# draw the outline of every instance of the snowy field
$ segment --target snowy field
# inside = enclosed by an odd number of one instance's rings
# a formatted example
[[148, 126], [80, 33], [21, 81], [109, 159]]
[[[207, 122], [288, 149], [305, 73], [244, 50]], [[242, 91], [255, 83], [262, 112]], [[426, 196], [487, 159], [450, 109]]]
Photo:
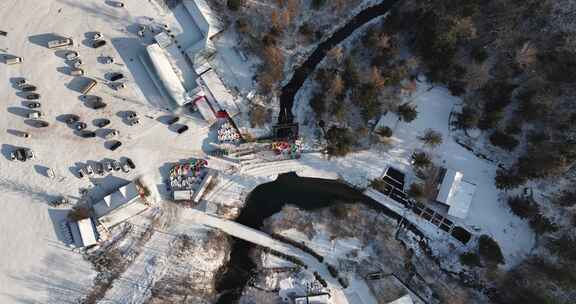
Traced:
[[[125, 0], [126, 9], [113, 8], [104, 0], [79, 1], [65, 0], [6, 0], [0, 2], [0, 28], [8, 33], [8, 37], [0, 37], [0, 53], [23, 57], [24, 63], [17, 65], [0, 64], [0, 92], [3, 108], [0, 114], [0, 139], [2, 155], [0, 162], [0, 200], [4, 209], [0, 214], [0, 303], [64, 303], [66, 299], [78, 298], [89, 287], [95, 274], [79, 254], [72, 251], [61, 242], [56, 227], [67, 211], [48, 207], [47, 202], [60, 195], [67, 195], [74, 204], [79, 197], [79, 189], [94, 187], [95, 193], [110, 190], [122, 182], [144, 175], [150, 183], [161, 185], [160, 168], [165, 163], [191, 157], [202, 149], [208, 132], [182, 117], [180, 121], [191, 128], [186, 134], [178, 135], [161, 121], [163, 100], [139, 60], [150, 37], [138, 38], [135, 31], [136, 24], [149, 22], [152, 17], [155, 22], [168, 24], [177, 36], [182, 30], [176, 16], [163, 10], [153, 2], [136, 0]], [[101, 96], [108, 106], [100, 111], [87, 108], [79, 98], [79, 83], [69, 74], [70, 66], [66, 63], [63, 50], [50, 50], [44, 45], [53, 35], [72, 37], [76, 43], [73, 49], [80, 53], [86, 75], [100, 82], [90, 94]], [[106, 159], [119, 159], [125, 156], [130, 157], [138, 167], [129, 173], [115, 173], [104, 178], [80, 179], [74, 176], [76, 166]], [[46, 128], [33, 128], [25, 117], [29, 111], [23, 98], [13, 84], [14, 80], [22, 76], [37, 87], [46, 121], [51, 125]], [[107, 149], [102, 130], [98, 130], [93, 124], [93, 119], [106, 118], [112, 122], [108, 127], [119, 130], [122, 146], [114, 152]], [[87, 130], [97, 131], [97, 138], [80, 138], [73, 130], [60, 120], [63, 114], [76, 114], [88, 125]], [[106, 85], [105, 75], [110, 72], [122, 72], [128, 79], [127, 88], [116, 92]], [[9, 155], [14, 147], [30, 147], [37, 155], [37, 159], [25, 162], [9, 161]], [[109, 44], [99, 49], [88, 48], [86, 33], [101, 31]], [[122, 111], [135, 110], [140, 116], [140, 125], [128, 126], [121, 117]], [[98, 61], [101, 55], [115, 57], [115, 64], [103, 64]], [[14, 130], [30, 132], [32, 138], [26, 139], [14, 135]], [[47, 168], [52, 168], [58, 176], [52, 180], [45, 176]]]

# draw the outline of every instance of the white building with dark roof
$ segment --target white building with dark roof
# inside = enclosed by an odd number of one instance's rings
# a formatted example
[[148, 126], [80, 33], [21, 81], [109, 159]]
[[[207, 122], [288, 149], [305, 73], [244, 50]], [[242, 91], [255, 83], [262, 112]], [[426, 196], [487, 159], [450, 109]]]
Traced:
[[448, 215], [463, 219], [467, 217], [476, 189], [476, 185], [475, 184], [465, 180], [463, 173], [450, 169], [445, 169], [436, 200], [437, 201], [448, 206]]

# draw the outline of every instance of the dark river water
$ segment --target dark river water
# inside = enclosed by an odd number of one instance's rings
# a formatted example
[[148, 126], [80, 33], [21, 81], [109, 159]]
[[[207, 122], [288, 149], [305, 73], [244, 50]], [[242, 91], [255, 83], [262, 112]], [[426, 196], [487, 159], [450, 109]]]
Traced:
[[[277, 213], [287, 204], [295, 205], [302, 209], [309, 210], [319, 209], [331, 206], [340, 202], [350, 203], [355, 202], [362, 203], [394, 219], [398, 220], [400, 216], [369, 198], [365, 196], [359, 191], [338, 181], [313, 178], [300, 177], [293, 173], [288, 173], [279, 176], [274, 182], [266, 183], [257, 187], [249, 194], [245, 205], [236, 221], [237, 222], [255, 229], [260, 229], [265, 219]], [[249, 257], [249, 252], [253, 245], [243, 240], [234, 239], [228, 269], [222, 274], [217, 283], [217, 289], [222, 295], [217, 303], [234, 303], [240, 295], [240, 291], [244, 288], [256, 266]]]

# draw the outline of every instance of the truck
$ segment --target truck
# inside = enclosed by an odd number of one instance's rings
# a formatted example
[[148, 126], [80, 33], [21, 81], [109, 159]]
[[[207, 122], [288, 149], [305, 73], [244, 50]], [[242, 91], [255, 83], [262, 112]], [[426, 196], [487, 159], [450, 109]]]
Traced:
[[23, 61], [22, 57], [12, 57], [10, 58], [6, 58], [5, 61], [6, 64], [11, 65], [17, 64], [23, 62]]
[[89, 78], [88, 79], [87, 83], [83, 86], [81, 90], [82, 94], [86, 95], [87, 94], [96, 86], [97, 82], [96, 80]]
[[48, 48], [52, 49], [61, 47], [68, 46], [73, 44], [73, 40], [70, 38], [64, 38], [62, 39], [58, 39], [49, 41], [47, 44]]

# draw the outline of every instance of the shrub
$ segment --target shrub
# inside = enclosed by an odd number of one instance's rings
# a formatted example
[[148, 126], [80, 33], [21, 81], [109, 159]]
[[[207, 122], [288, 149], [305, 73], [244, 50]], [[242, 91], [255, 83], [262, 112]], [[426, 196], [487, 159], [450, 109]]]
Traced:
[[376, 130], [375, 133], [380, 136], [383, 137], [388, 138], [392, 136], [393, 134], [393, 133], [392, 129], [386, 126], [385, 127], [381, 127]]
[[81, 206], [79, 207], [74, 207], [68, 214], [68, 219], [72, 221], [78, 221], [90, 217], [90, 211], [87, 207]]
[[326, 1], [327, 0], [312, 0], [311, 5], [313, 9], [317, 10], [321, 8], [325, 5]]
[[503, 190], [511, 190], [518, 187], [526, 182], [526, 179], [516, 174], [510, 170], [498, 169], [496, 173], [495, 180], [495, 184], [498, 189]]
[[508, 205], [513, 214], [523, 219], [531, 218], [539, 214], [539, 208], [537, 204], [530, 200], [519, 196], [508, 197]]
[[259, 127], [265, 125], [271, 118], [271, 114], [267, 109], [262, 106], [259, 105], [255, 105], [251, 108], [250, 113], [250, 122], [252, 127], [258, 126]]
[[431, 164], [431, 160], [429, 156], [424, 152], [414, 152], [411, 157], [412, 163], [412, 165], [416, 168], [423, 168], [428, 166]]
[[478, 112], [471, 107], [469, 106], [465, 106], [460, 113], [456, 114], [456, 119], [454, 123], [455, 126], [460, 129], [465, 129], [463, 130], [474, 128], [478, 125], [479, 119], [479, 117]]
[[430, 129], [426, 129], [423, 136], [419, 137], [418, 139], [420, 140], [426, 145], [432, 148], [434, 148], [442, 143], [442, 134], [434, 130]]
[[416, 106], [413, 106], [407, 103], [404, 103], [398, 107], [397, 112], [400, 117], [403, 121], [408, 122], [408, 123], [412, 121], [417, 117], [418, 113], [416, 109]]
[[462, 253], [459, 257], [460, 263], [469, 267], [482, 267], [479, 255], [473, 252], [468, 252], [466, 253]]
[[529, 224], [536, 234], [540, 235], [541, 234], [550, 233], [558, 231], [558, 226], [549, 219], [546, 217], [540, 214], [536, 214], [535, 216], [530, 219]]
[[227, 6], [230, 10], [234, 11], [238, 11], [243, 4], [243, 1], [241, 0], [228, 0], [227, 2]]
[[504, 264], [504, 258], [502, 254], [501, 250], [497, 242], [487, 235], [482, 235], [479, 239], [479, 248], [478, 246], [480, 256], [481, 256], [488, 261], [497, 264]]
[[484, 130], [492, 129], [498, 127], [499, 122], [503, 119], [503, 114], [502, 110], [496, 110], [494, 111], [486, 112], [482, 117], [478, 123], [478, 128]]
[[511, 151], [515, 149], [519, 143], [518, 140], [511, 136], [510, 136], [499, 130], [495, 130], [491, 135], [489, 139], [491, 143], [495, 146], [499, 147], [508, 151]]

